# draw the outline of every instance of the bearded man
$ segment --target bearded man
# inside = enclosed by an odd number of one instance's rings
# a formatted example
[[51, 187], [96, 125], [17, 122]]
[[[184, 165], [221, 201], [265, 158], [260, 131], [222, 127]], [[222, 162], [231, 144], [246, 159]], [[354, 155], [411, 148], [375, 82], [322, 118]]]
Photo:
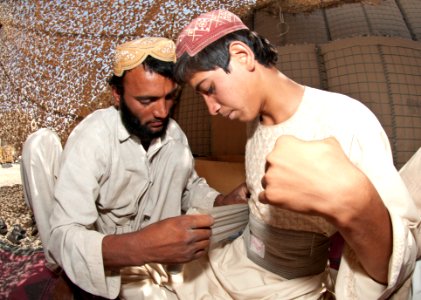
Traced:
[[26, 201], [33, 210], [49, 265], [57, 265], [75, 285], [90, 294], [107, 298], [138, 299], [178, 299], [170, 287], [172, 266], [196, 259], [204, 255], [209, 245], [214, 218], [207, 214], [187, 215], [183, 213], [192, 207], [207, 211], [214, 206], [241, 202], [246, 196], [244, 185], [224, 197], [213, 189], [195, 172], [194, 161], [186, 136], [170, 115], [179, 95], [180, 89], [173, 79], [173, 69], [176, 57], [174, 43], [167, 38], [149, 37], [127, 42], [117, 47], [114, 62], [114, 73], [109, 81], [115, 105], [105, 109], [99, 109], [88, 116], [72, 131], [62, 152], [60, 141], [53, 131], [44, 128], [29, 136], [23, 148], [22, 172]]

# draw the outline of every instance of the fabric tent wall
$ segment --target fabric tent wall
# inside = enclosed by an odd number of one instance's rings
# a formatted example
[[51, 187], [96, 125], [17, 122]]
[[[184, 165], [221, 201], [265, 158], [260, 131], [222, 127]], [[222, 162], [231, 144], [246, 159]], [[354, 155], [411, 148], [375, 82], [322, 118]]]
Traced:
[[379, 36], [400, 37], [415, 40], [421, 39], [421, 2], [418, 0], [382, 0], [379, 4], [373, 5], [366, 3], [353, 3], [342, 6], [315, 10], [309, 13], [293, 14], [275, 10], [263, 9], [256, 11], [254, 19], [254, 29], [265, 36], [274, 44], [279, 46], [292, 44], [315, 43], [323, 43], [334, 40], [356, 36]]

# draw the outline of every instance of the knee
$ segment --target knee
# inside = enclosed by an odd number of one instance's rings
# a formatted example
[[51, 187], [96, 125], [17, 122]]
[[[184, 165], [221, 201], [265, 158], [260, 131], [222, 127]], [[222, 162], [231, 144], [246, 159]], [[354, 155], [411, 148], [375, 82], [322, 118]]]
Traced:
[[46, 128], [42, 128], [29, 135], [24, 144], [22, 150], [22, 157], [24, 157], [26, 152], [31, 151], [35, 149], [39, 150], [45, 148], [49, 149], [53, 148], [57, 148], [62, 149], [60, 137], [55, 132], [50, 129]]

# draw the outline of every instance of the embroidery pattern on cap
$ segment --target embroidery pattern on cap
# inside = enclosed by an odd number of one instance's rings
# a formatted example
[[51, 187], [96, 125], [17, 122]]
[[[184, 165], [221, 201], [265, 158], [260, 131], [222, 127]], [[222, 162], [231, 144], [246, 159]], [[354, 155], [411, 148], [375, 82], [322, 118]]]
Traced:
[[229, 11], [223, 10], [218, 10], [203, 14], [202, 14], [191, 22], [181, 33], [177, 41], [177, 57], [180, 57], [185, 51], [191, 56], [195, 55], [208, 45], [215, 41], [219, 38], [231, 32], [242, 29], [248, 29], [243, 23], [239, 17]]
[[149, 37], [128, 42], [121, 45], [117, 46], [114, 61], [114, 74], [121, 77], [124, 71], [133, 69], [142, 63], [146, 58], [149, 55], [159, 60], [170, 62], [176, 62], [175, 51], [175, 44], [170, 40], [165, 38]]

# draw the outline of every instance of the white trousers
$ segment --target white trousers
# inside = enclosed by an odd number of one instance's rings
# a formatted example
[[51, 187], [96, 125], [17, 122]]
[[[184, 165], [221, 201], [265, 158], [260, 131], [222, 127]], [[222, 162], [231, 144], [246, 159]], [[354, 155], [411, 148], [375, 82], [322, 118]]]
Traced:
[[42, 128], [28, 136], [23, 146], [22, 152], [21, 171], [22, 182], [25, 201], [33, 212], [47, 262], [47, 266], [54, 269], [57, 266], [47, 251], [47, 247], [50, 235], [50, 228], [49, 218], [53, 209], [54, 197], [54, 186], [58, 173], [62, 147], [60, 139], [56, 133], [46, 128]]
[[[49, 219], [53, 209], [54, 201], [54, 186], [58, 175], [61, 156], [63, 150], [60, 139], [56, 133], [46, 128], [42, 128], [28, 136], [23, 146], [22, 152], [21, 171], [22, 180], [25, 202], [33, 212], [40, 237], [43, 246], [48, 268], [54, 270], [59, 268], [47, 250], [47, 246], [49, 241], [51, 228]], [[138, 268], [145, 274], [144, 280], [138, 280], [131, 282], [125, 279], [129, 278], [122, 273], [123, 282], [120, 296], [120, 299], [153, 300], [173, 300], [178, 299], [174, 292], [164, 287], [165, 285], [161, 282], [160, 277], [162, 271], [159, 266], [155, 269], [151, 267], [146, 266]]]

